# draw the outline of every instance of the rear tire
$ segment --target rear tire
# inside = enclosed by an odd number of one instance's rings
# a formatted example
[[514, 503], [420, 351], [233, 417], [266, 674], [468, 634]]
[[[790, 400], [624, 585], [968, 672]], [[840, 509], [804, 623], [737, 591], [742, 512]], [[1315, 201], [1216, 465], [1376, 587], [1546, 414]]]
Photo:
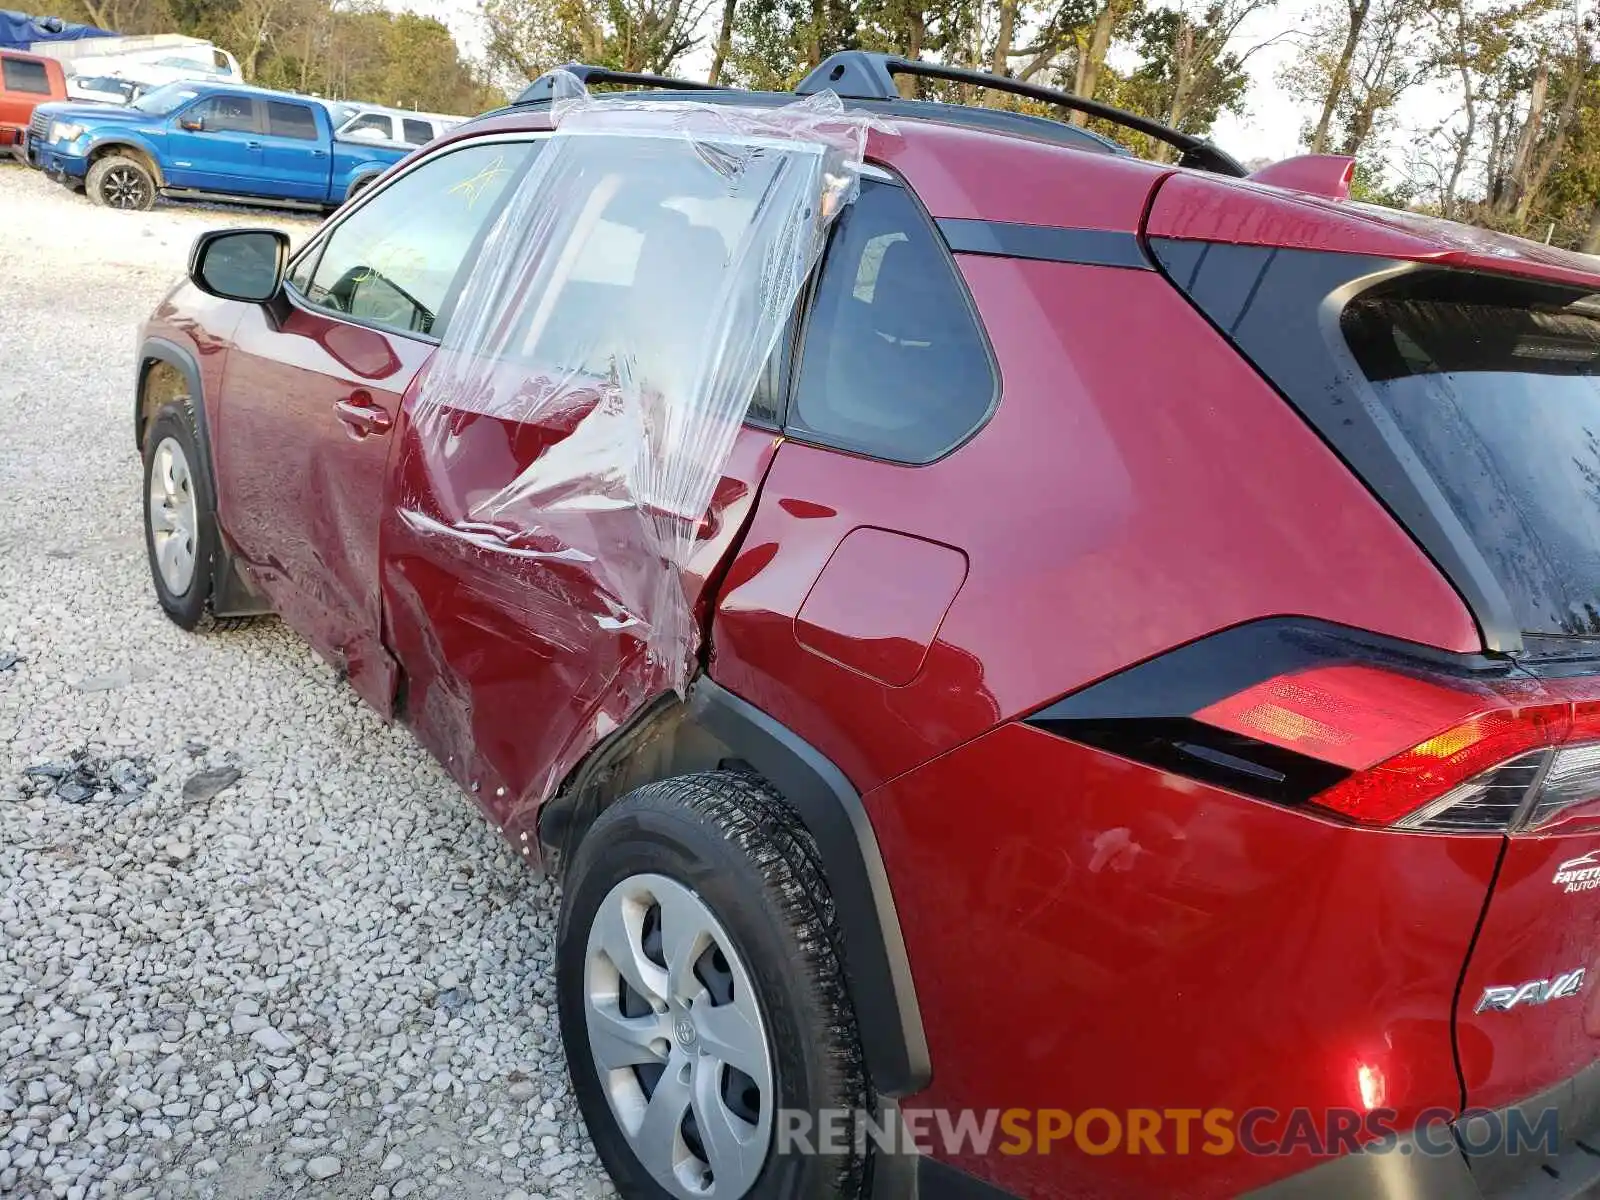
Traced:
[[154, 177], [144, 164], [126, 155], [111, 154], [98, 160], [90, 167], [85, 180], [85, 189], [91, 200], [103, 206], [128, 211], [146, 211], [153, 207], [157, 194], [157, 186]]
[[[730, 772], [710, 772], [646, 784], [603, 812], [583, 839], [565, 879], [556, 955], [562, 1038], [575, 1093], [600, 1157], [623, 1196], [689, 1200], [712, 1181], [720, 1200], [751, 1196], [819, 1200], [860, 1195], [866, 1170], [856, 1117], [865, 1109], [867, 1092], [859, 1035], [840, 963], [833, 902], [812, 839], [775, 790], [759, 779]], [[811, 1113], [812, 1123], [799, 1129], [820, 1153], [793, 1144], [784, 1110]], [[838, 1126], [818, 1124], [818, 1112], [841, 1113]]]
[[219, 544], [214, 505], [191, 413], [184, 402], [166, 404], [149, 424], [144, 445], [144, 508], [147, 554], [158, 602], [171, 620], [185, 630], [193, 630], [203, 617], [212, 591], [214, 565]]

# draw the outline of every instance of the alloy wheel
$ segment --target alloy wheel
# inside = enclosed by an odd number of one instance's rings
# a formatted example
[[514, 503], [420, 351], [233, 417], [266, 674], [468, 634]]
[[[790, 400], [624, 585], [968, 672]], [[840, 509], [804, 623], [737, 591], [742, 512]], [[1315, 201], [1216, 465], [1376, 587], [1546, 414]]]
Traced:
[[198, 510], [190, 465], [181, 445], [173, 437], [166, 437], [156, 446], [149, 478], [148, 514], [152, 552], [164, 583], [173, 596], [181, 596], [187, 593], [194, 580], [198, 529]]
[[663, 1188], [684, 1200], [713, 1197], [734, 1199], [747, 1193], [760, 1174], [771, 1142], [775, 1099], [772, 1054], [750, 975], [722, 924], [693, 890], [664, 876], [640, 873], [613, 886], [594, 914], [587, 940], [585, 979], [587, 1037], [595, 1067], [614, 1117], [637, 1158]]
[[102, 183], [102, 193], [108, 206], [121, 209], [138, 209], [143, 207], [147, 198], [146, 182], [136, 170], [128, 167], [115, 167], [104, 175]]

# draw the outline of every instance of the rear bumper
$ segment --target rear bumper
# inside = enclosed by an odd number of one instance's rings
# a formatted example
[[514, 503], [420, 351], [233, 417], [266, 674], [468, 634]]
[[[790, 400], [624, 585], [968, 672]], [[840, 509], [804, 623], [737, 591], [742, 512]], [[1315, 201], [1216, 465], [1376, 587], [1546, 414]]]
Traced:
[[[1378, 1200], [1562, 1200], [1586, 1194], [1600, 1182], [1600, 1065], [1599, 1061], [1577, 1075], [1509, 1109], [1468, 1114], [1451, 1126], [1456, 1152], [1426, 1153], [1409, 1134], [1388, 1152], [1351, 1154], [1322, 1164], [1252, 1193], [1255, 1200], [1336, 1200], [1357, 1196]], [[1437, 1144], [1444, 1135], [1441, 1129], [1427, 1139]]]
[[[1505, 1111], [1457, 1122], [1458, 1138], [1467, 1149], [1467, 1158], [1481, 1194], [1491, 1200], [1510, 1195], [1546, 1200], [1576, 1195], [1600, 1181], [1600, 1062], [1596, 1062], [1571, 1078]], [[1496, 1135], [1509, 1127], [1539, 1130], [1541, 1121], [1554, 1122], [1553, 1153], [1542, 1146], [1509, 1154]]]
[[[1576, 1076], [1510, 1109], [1469, 1114], [1451, 1125], [1405, 1135], [1383, 1150], [1343, 1155], [1249, 1193], [1248, 1200], [1562, 1200], [1594, 1194], [1600, 1179], [1600, 1065], [1599, 1061]], [[1004, 1200], [1012, 1194], [966, 1172], [927, 1157], [880, 1156], [876, 1161], [872, 1200]]]

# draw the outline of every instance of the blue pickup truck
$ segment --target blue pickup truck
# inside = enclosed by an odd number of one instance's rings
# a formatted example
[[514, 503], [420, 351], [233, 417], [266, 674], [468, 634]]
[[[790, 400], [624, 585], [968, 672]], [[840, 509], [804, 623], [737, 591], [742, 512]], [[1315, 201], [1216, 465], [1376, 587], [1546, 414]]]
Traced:
[[328, 108], [312, 98], [237, 85], [181, 82], [154, 89], [126, 107], [89, 103], [48, 103], [37, 106], [28, 130], [27, 161], [102, 205], [131, 210], [151, 208], [158, 195], [199, 199], [242, 201], [324, 210], [338, 206], [410, 151], [411, 147], [337, 140]]

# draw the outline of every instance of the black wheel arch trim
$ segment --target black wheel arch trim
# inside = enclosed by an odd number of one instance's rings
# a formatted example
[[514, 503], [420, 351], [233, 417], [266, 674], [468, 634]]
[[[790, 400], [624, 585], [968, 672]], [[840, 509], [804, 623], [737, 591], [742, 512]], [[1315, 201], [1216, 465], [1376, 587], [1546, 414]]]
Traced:
[[[142, 455], [145, 426], [144, 393], [147, 372], [153, 363], [161, 362], [178, 371], [187, 384], [202, 470], [214, 505], [220, 505], [200, 370], [193, 354], [186, 348], [165, 338], [148, 337], [143, 340], [137, 360], [134, 394], [134, 427], [136, 451]], [[259, 615], [271, 612], [271, 606], [258, 595], [241, 569], [219, 521], [216, 558], [212, 565], [211, 610], [216, 617], [239, 617]]]
[[[813, 838], [834, 897], [842, 943], [840, 952], [859, 1029], [869, 1080], [881, 1106], [926, 1088], [933, 1074], [902, 932], [882, 856], [859, 793], [840, 769], [823, 754], [768, 713], [701, 674], [682, 698], [664, 693], [592, 748], [555, 796], [538, 808], [535, 820], [543, 867], [560, 877], [575, 856], [582, 839], [605, 806], [639, 785], [675, 775], [734, 766], [759, 773], [781, 793]], [[658, 735], [670, 739], [670, 748], [638, 775], [619, 768], [649, 745], [660, 746]], [[503, 834], [523, 843], [533, 831], [508, 823]]]
[[835, 764], [771, 715], [704, 676], [693, 685], [688, 700], [689, 716], [775, 785], [793, 807], [816, 842], [835, 898], [844, 942], [842, 950], [869, 1076], [880, 1096], [908, 1096], [926, 1087], [933, 1074], [907, 953], [884, 862], [859, 793]]
[[134, 428], [136, 449], [142, 453], [144, 430], [144, 391], [147, 373], [152, 363], [159, 361], [179, 370], [188, 385], [192, 411], [199, 440], [199, 449], [212, 495], [216, 495], [216, 482], [211, 460], [211, 448], [199, 366], [192, 353], [178, 344], [164, 338], [148, 337], [142, 343], [138, 360], [134, 400]]

